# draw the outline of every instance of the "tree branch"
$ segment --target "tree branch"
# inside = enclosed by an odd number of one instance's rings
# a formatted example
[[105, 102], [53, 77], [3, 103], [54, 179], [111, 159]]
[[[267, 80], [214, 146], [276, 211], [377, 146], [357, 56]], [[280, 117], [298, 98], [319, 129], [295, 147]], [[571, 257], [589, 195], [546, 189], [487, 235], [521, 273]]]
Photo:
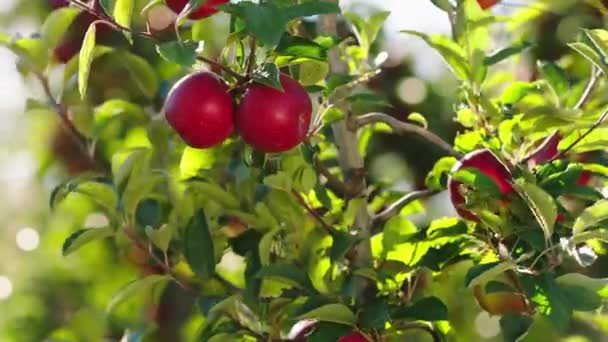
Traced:
[[379, 213], [373, 218], [374, 226], [381, 226], [381, 223], [385, 222], [392, 217], [396, 215], [406, 206], [414, 201], [431, 196], [438, 193], [438, 191], [434, 190], [425, 189], [425, 190], [414, 191], [406, 194], [393, 203], [388, 207]]
[[553, 158], [552, 157], [552, 161], [557, 160], [562, 158], [573, 148], [579, 143], [583, 140], [597, 128], [602, 125], [608, 116], [608, 109], [603, 112], [603, 113], [593, 125], [583, 134]]
[[334, 228], [327, 223], [325, 221], [316, 211], [307, 204], [305, 199], [302, 196], [302, 195], [295, 190], [293, 190], [292, 193], [300, 205], [330, 234], [334, 232]]
[[435, 134], [419, 126], [401, 121], [385, 113], [369, 113], [353, 119], [357, 128], [360, 128], [370, 124], [382, 122], [389, 125], [396, 134], [414, 134], [419, 136], [445, 151], [450, 155], [459, 159], [463, 156], [453, 149], [451, 145]]
[[[354, 172], [364, 169], [364, 161], [358, 150], [358, 138], [356, 129], [350, 129], [347, 124], [348, 119], [350, 112], [349, 104], [343, 100], [334, 105], [348, 115], [346, 119], [338, 122], [332, 125], [335, 141], [338, 151], [338, 155], [341, 168], [344, 175], [348, 175]], [[353, 257], [351, 261], [354, 267], [372, 267], [371, 243], [370, 242], [371, 218], [366, 205], [362, 205], [356, 215], [354, 224], [351, 229], [363, 240], [353, 248]], [[318, 30], [320, 34], [331, 36], [337, 36], [337, 14], [320, 15], [317, 25]], [[329, 56], [330, 72], [333, 74], [348, 74], [348, 67], [341, 58], [339, 48], [335, 47], [329, 51]], [[354, 286], [356, 297], [359, 302], [365, 302], [367, 290], [370, 286], [370, 281], [362, 277], [356, 277]], [[357, 177], [358, 179], [355, 188], [362, 190], [358, 195], [362, 195], [367, 186], [365, 177]], [[339, 0], [323, 0], [326, 2], [338, 4]]]
[[599, 69], [594, 66], [592, 69], [590, 78], [588, 83], [584, 91], [581, 96], [577, 102], [574, 106], [573, 109], [581, 109], [586, 102], [587, 102], [591, 95], [599, 79], [601, 72]]
[[[356, 196], [364, 190], [353, 186], [350, 181], [343, 181], [339, 179], [328, 170], [320, 159], [315, 158], [313, 165], [316, 171], [324, 177], [327, 181], [326, 186], [333, 192], [342, 198], [351, 198]], [[355, 185], [360, 185], [359, 181], [355, 179], [357, 181]]]

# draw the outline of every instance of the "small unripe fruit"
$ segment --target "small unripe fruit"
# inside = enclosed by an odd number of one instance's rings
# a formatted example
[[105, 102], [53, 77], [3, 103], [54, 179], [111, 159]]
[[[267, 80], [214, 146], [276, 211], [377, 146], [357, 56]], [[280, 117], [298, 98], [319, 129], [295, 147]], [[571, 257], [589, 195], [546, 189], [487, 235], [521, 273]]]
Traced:
[[486, 9], [488, 9], [500, 2], [500, 0], [478, 0], [478, 2], [481, 8], [485, 10]]
[[258, 83], [251, 85], [244, 95], [237, 111], [236, 122], [237, 128], [244, 141], [258, 151], [270, 153], [275, 153], [287, 151], [299, 145], [305, 138], [309, 129], [312, 111], [312, 104], [309, 96], [305, 89], [296, 81], [285, 74], [280, 74], [280, 80], [283, 91], [278, 90]]
[[168, 122], [189, 146], [196, 148], [209, 148], [222, 142], [232, 134], [234, 123], [234, 103], [227, 86], [217, 75], [207, 72], [201, 72], [186, 76], [176, 83], [170, 92], [165, 103], [165, 114]]
[[[465, 168], [475, 168], [487, 176], [494, 180], [500, 191], [504, 195], [510, 194], [513, 190], [511, 183], [512, 176], [508, 168], [494, 153], [487, 149], [481, 149], [472, 152], [464, 156], [452, 169], [453, 173]], [[475, 214], [463, 208], [462, 205], [465, 204], [465, 198], [461, 192], [461, 187], [462, 183], [450, 177], [448, 180], [448, 189], [450, 193], [450, 198], [452, 203], [460, 216], [473, 221], [479, 221]]]
[[491, 315], [496, 315], [500, 316], [508, 314], [527, 314], [531, 313], [531, 309], [525, 296], [519, 293], [511, 292], [501, 292], [485, 293], [481, 285], [476, 285], [474, 288], [474, 295], [480, 307]]
[[[202, 19], [211, 16], [215, 14], [219, 11], [215, 6], [222, 4], [228, 3], [230, 0], [207, 0], [207, 2], [202, 5], [198, 8], [194, 10], [189, 14], [188, 18], [195, 20]], [[166, 3], [174, 12], [179, 14], [185, 8], [188, 3], [188, 0], [167, 0]]]
[[358, 332], [354, 332], [349, 335], [341, 337], [337, 342], [369, 342], [369, 340], [364, 336]]

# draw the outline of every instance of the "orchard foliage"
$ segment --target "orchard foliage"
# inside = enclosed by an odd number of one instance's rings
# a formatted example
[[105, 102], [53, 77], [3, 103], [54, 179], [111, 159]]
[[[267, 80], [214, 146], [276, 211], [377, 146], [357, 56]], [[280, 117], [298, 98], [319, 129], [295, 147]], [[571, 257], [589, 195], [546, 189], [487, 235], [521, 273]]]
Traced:
[[[389, 12], [378, 12], [365, 17], [343, 12], [335, 1], [310, 0], [222, 1], [73, 0], [49, 2], [52, 9], [35, 37], [0, 36], [0, 43], [18, 55], [17, 70], [41, 83], [46, 99], [29, 99], [27, 113], [57, 117], [75, 157], [67, 159], [72, 175], [54, 189], [49, 202], [53, 210], [71, 201], [87, 202], [90, 212], [102, 212], [108, 220], [104, 227], [85, 227], [66, 237], [62, 252], [66, 255], [82, 253], [95, 242], [105, 241], [121, 275], [127, 263], [140, 269], [107, 303], [110, 336], [126, 334], [130, 340], [168, 340], [163, 313], [174, 294], [189, 308], [179, 322], [194, 322], [196, 331], [187, 338], [203, 341], [399, 341], [426, 337], [438, 341], [445, 336], [466, 341], [450, 291], [475, 299], [480, 309], [498, 318], [504, 340], [532, 339], [545, 328], [565, 334], [575, 316], [599, 317], [607, 294], [608, 279], [588, 277], [588, 270], [606, 254], [608, 203], [602, 191], [608, 171], [602, 152], [608, 147], [606, 80], [608, 69], [608, 30], [581, 28], [562, 59], [529, 61], [530, 53], [541, 41], [493, 41], [491, 31], [503, 27], [515, 38], [542, 10], [524, 8], [519, 16], [502, 19], [488, 11], [497, 1], [431, 0], [452, 24], [452, 37], [405, 30], [401, 33], [422, 39], [441, 56], [459, 83], [453, 117], [463, 129], [451, 143], [432, 132], [424, 116], [417, 114], [403, 120], [384, 113], [388, 103], [367, 85], [382, 73], [385, 53], [378, 51], [376, 42]], [[444, 154], [427, 176], [423, 189], [403, 194], [369, 176], [364, 161], [373, 137], [386, 133], [418, 137]], [[443, 217], [417, 227], [406, 215], [421, 210], [423, 200], [447, 189], [459, 217]], [[515, 79], [510, 68], [526, 61], [534, 66], [531, 77]], [[208, 32], [212, 19], [219, 14], [230, 20], [225, 32]], [[466, 267], [466, 276], [449, 289], [453, 270]], [[592, 2], [590, 9], [602, 15], [608, 11], [600, 2]]]

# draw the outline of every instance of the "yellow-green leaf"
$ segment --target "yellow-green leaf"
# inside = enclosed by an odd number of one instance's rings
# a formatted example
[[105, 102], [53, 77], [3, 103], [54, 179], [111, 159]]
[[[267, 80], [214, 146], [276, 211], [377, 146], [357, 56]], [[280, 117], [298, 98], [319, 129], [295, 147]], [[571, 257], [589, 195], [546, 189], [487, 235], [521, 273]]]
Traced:
[[84, 99], [86, 95], [91, 64], [93, 59], [93, 53], [95, 45], [95, 41], [96, 29], [95, 25], [90, 25], [85, 35], [82, 47], [79, 56], [79, 66], [78, 77], [79, 91], [82, 98]]

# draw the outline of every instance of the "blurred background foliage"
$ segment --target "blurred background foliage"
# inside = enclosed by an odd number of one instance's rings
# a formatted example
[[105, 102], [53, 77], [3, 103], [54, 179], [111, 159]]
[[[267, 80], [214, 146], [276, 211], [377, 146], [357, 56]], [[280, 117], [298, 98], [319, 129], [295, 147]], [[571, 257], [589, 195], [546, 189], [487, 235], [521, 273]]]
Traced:
[[[35, 104], [22, 102], [29, 96], [41, 95], [42, 91], [34, 78], [28, 76], [22, 84], [10, 52], [0, 51], [0, 107], [3, 123], [0, 128], [0, 202], [0, 330], [0, 341], [117, 341], [123, 337], [125, 327], [133, 328], [130, 337], [135, 341], [142, 332], [132, 327], [149, 328], [144, 322], [156, 321], [159, 327], [155, 336], [159, 341], [192, 340], [203, 318], [192, 299], [172, 285], [156, 296], [161, 296], [160, 303], [140, 312], [137, 298], [124, 305], [110, 320], [105, 313], [105, 307], [114, 293], [138, 274], [155, 272], [146, 263], [145, 257], [135, 246], [121, 256], [110, 242], [97, 242], [65, 258], [60, 254], [64, 238], [77, 229], [105, 225], [107, 219], [101, 214], [90, 214], [94, 204], [85, 196], [72, 196], [50, 214], [48, 199], [54, 186], [66, 178], [96, 168], [72, 142], [52, 113], [36, 109]], [[387, 112], [404, 120], [412, 113], [422, 113], [431, 129], [450, 142], [463, 128], [453, 120], [457, 82], [435, 54], [415, 39], [396, 35], [397, 30], [408, 29], [449, 34], [448, 19], [427, 0], [401, 0], [385, 1], [360, 0], [343, 2], [342, 7], [364, 14], [382, 8], [393, 12], [374, 50], [389, 52], [389, 59], [380, 75], [370, 84], [373, 90], [388, 101]], [[505, 0], [493, 9], [497, 15], [513, 16], [508, 25], [494, 29], [492, 44], [497, 48], [513, 38], [532, 43], [533, 47], [515, 61], [493, 70], [488, 82], [498, 95], [509, 82], [535, 80], [536, 60], [559, 61], [574, 78], [585, 79], [589, 74], [589, 65], [567, 47], [565, 43], [574, 41], [581, 27], [603, 27], [604, 20], [599, 12], [583, 0], [547, 0], [543, 1]], [[400, 191], [419, 188], [424, 184], [424, 177], [442, 154], [427, 143], [414, 137], [408, 138], [378, 134], [373, 137], [367, 157], [371, 177]], [[465, 262], [451, 267], [428, 287], [449, 306], [450, 323], [455, 332], [449, 339], [463, 341], [500, 341], [498, 319], [481, 311], [463, 284], [465, 272], [471, 266]], [[125, 60], [121, 55], [109, 54], [96, 61], [90, 82], [91, 105], [98, 105], [110, 98], [120, 98], [159, 109], [162, 103], [150, 103], [145, 91], [123, 77]], [[26, 35], [35, 33], [51, 10], [46, 0], [2, 0], [0, 7], [0, 31]], [[532, 341], [604, 341], [608, 340], [608, 316], [578, 315], [566, 337], [558, 337], [550, 325], [537, 324], [528, 339]], [[137, 113], [130, 113], [129, 130], [120, 122], [105, 127], [103, 145], [98, 147], [107, 158], [121, 148], [149, 145], [149, 137], [137, 125]], [[150, 41], [136, 39], [131, 51], [144, 58], [154, 70], [160, 91], [165, 93], [183, 71], [159, 58]], [[228, 21], [225, 14], [197, 23], [199, 37], [205, 41], [205, 50], [211, 57], [219, 53], [226, 38]], [[434, 218], [454, 214], [450, 204], [442, 194], [425, 201], [424, 207], [412, 210], [411, 219], [422, 226]], [[608, 277], [608, 260], [603, 256], [588, 273], [594, 277]], [[102, 38], [110, 45], [130, 48], [119, 34], [111, 33]], [[78, 101], [77, 89], [72, 87], [64, 97]], [[138, 8], [143, 8], [149, 1], [139, 0]], [[142, 27], [146, 24], [141, 20], [134, 25]]]

